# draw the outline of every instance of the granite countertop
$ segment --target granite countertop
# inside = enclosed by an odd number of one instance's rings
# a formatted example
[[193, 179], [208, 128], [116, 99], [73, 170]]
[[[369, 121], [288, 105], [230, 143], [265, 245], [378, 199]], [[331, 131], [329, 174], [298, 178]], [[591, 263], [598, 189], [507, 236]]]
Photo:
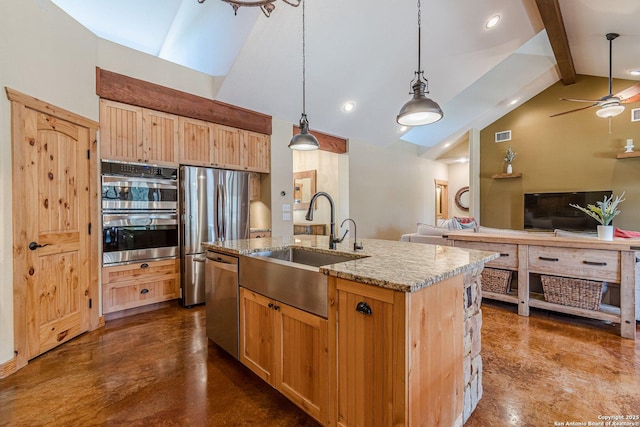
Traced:
[[339, 244], [336, 250], [329, 250], [329, 236], [306, 235], [238, 240], [212, 243], [208, 242], [202, 244], [203, 248], [231, 255], [247, 255], [268, 249], [280, 249], [288, 247], [311, 248], [315, 251], [363, 256], [355, 260], [319, 267], [320, 272], [327, 275], [404, 292], [413, 292], [473, 269], [484, 263], [500, 257], [498, 253], [463, 249], [454, 247], [374, 239], [362, 239], [363, 250], [353, 252], [353, 240]]

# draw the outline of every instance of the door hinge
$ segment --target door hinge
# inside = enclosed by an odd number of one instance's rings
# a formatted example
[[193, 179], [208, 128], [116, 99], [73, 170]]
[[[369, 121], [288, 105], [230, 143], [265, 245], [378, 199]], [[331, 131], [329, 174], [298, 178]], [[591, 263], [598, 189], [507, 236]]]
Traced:
[[91, 235], [92, 225], [92, 223], [89, 223], [88, 226], [88, 234]]
[[90, 159], [90, 150], [87, 150], [87, 159], [91, 160]]
[[91, 310], [92, 306], [92, 300], [90, 297], [89, 302], [89, 307]]

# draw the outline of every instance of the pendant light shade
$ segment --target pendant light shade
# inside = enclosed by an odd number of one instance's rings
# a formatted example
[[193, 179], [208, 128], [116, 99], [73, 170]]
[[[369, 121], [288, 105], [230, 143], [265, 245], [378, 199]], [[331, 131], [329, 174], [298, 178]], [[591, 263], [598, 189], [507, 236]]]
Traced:
[[418, 69], [415, 73], [416, 77], [412, 83], [413, 98], [408, 101], [401, 109], [396, 119], [398, 124], [408, 126], [416, 126], [430, 124], [438, 121], [443, 118], [443, 112], [439, 105], [433, 100], [427, 97], [428, 91], [428, 82], [424, 77], [424, 73], [421, 69], [421, 12], [420, 1], [418, 1]]
[[306, 114], [306, 97], [305, 78], [306, 74], [305, 37], [305, 1], [302, 0], [302, 33], [303, 49], [302, 62], [303, 76], [302, 81], [303, 91], [303, 111], [301, 117], [299, 126], [300, 130], [299, 134], [293, 136], [288, 146], [291, 150], [307, 151], [319, 149], [319, 143], [316, 137], [309, 133], [309, 125]]
[[299, 127], [300, 129], [300, 134], [294, 135], [289, 144], [288, 147], [293, 150], [306, 151], [315, 150], [319, 148], [319, 143], [316, 137], [309, 132], [309, 125], [307, 119], [306, 114], [303, 113], [301, 118]]
[[619, 104], [619, 102], [615, 102], [608, 105], [603, 105], [600, 109], [596, 111], [596, 115], [603, 118], [608, 118], [617, 116], [625, 110], [624, 106]]

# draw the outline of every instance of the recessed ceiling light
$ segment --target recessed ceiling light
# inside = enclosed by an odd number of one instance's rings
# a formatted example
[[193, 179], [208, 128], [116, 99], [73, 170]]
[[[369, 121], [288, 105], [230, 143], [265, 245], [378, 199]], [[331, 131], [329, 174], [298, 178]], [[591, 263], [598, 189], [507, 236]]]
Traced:
[[516, 98], [514, 99], [511, 101], [510, 101], [509, 105], [512, 106], [516, 104], [519, 100], [520, 99]]
[[408, 128], [408, 126], [402, 126], [399, 128], [399, 132], [405, 132]]
[[342, 110], [346, 112], [348, 112], [352, 111], [355, 107], [355, 103], [350, 101], [349, 102], [345, 102], [342, 107]]
[[445, 143], [444, 146], [446, 148], [447, 148], [452, 144], [450, 143]]
[[485, 27], [488, 29], [490, 29], [497, 25], [497, 24], [500, 20], [500, 15], [494, 15], [486, 22]]
[[640, 76], [640, 69], [633, 69], [635, 70], [630, 70], [629, 73], [630, 74], [634, 76]]

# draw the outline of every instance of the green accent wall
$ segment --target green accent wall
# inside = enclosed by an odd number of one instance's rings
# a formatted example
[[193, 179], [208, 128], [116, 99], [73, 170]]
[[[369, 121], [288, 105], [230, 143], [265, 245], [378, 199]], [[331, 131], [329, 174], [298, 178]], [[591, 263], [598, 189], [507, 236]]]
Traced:
[[[523, 229], [524, 193], [611, 190], [616, 194], [626, 191], [625, 200], [618, 208], [623, 212], [614, 219], [614, 225], [622, 229], [640, 231], [640, 157], [617, 160], [616, 155], [623, 152], [628, 138], [634, 138], [635, 151], [640, 152], [640, 121], [631, 123], [631, 109], [640, 107], [640, 102], [626, 104], [625, 112], [609, 120], [596, 116], [596, 107], [553, 118], [550, 115], [590, 105], [585, 103], [563, 101], [558, 98], [598, 99], [608, 93], [608, 78], [578, 75], [576, 84], [567, 87], [558, 82], [482, 130], [480, 134], [480, 221], [483, 226], [518, 229]], [[523, 173], [521, 178], [495, 179], [491, 175], [506, 172], [506, 164], [503, 160], [505, 152], [509, 145], [518, 154], [513, 163], [513, 173]], [[639, 82], [614, 79], [613, 94]], [[512, 130], [512, 141], [495, 143], [495, 132]]]

